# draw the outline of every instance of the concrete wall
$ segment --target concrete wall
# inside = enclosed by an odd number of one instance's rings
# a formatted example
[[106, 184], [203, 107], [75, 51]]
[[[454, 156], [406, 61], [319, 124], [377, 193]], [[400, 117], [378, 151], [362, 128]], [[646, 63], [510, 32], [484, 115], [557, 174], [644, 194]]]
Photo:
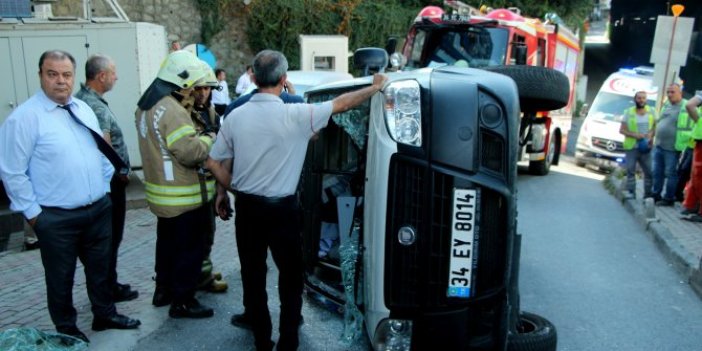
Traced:
[[[119, 4], [132, 22], [149, 22], [165, 26], [169, 43], [176, 40], [180, 42], [182, 47], [192, 43], [201, 43], [201, 17], [194, 0], [120, 0]], [[232, 93], [237, 79], [253, 56], [248, 46], [244, 29], [246, 25], [246, 7], [241, 0], [229, 0], [227, 4], [227, 11], [223, 16], [227, 17], [225, 27], [211, 41], [209, 47], [216, 56], [218, 61], [218, 66], [225, 69]], [[66, 16], [83, 17], [82, 0], [60, 0], [52, 4], [53, 16]], [[93, 16], [104, 17], [112, 16], [110, 8], [102, 1], [92, 1], [93, 11]]]

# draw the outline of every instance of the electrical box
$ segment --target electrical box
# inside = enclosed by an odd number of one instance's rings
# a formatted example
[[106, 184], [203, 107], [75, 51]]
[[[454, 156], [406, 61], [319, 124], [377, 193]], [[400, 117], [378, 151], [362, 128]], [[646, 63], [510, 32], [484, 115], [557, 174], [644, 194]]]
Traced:
[[54, 49], [64, 50], [72, 54], [76, 60], [76, 75], [74, 85], [74, 94], [80, 89], [80, 83], [85, 83], [85, 62], [91, 54], [103, 54], [112, 58], [116, 65], [118, 79], [113, 89], [105, 94], [105, 99], [116, 116], [125, 138], [132, 166], [140, 167], [141, 163], [134, 115], [138, 99], [155, 78], [159, 68], [168, 53], [166, 34], [164, 27], [159, 25], [138, 22], [94, 23], [79, 20], [68, 23], [46, 22], [4, 24], [0, 22], [0, 76], [4, 78], [0, 80], [0, 125], [4, 122], [14, 108], [36, 93], [40, 88], [38, 60], [44, 51]]
[[348, 59], [350, 55], [348, 51], [348, 37], [339, 35], [299, 35], [300, 53], [300, 69], [304, 71], [330, 71], [348, 73]]

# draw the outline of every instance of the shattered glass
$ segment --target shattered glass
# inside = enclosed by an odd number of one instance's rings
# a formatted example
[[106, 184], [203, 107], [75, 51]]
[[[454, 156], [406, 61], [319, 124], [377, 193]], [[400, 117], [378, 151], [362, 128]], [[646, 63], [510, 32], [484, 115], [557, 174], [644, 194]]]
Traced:
[[355, 144], [360, 150], [364, 150], [367, 138], [369, 114], [367, 107], [363, 111], [358, 109], [354, 109], [332, 116], [333, 122], [339, 126], [348, 134]]
[[49, 332], [41, 331], [35, 328], [12, 328], [7, 330], [0, 332], [0, 350], [7, 351], [80, 351], [88, 349], [88, 344], [81, 340], [70, 336], [54, 332]]
[[341, 339], [346, 345], [350, 345], [362, 336], [363, 315], [358, 308], [356, 299], [357, 293], [355, 290], [357, 260], [359, 255], [359, 244], [360, 220], [355, 219], [353, 225], [353, 229], [350, 236], [347, 240], [342, 240], [340, 248], [342, 279], [346, 299], [344, 309], [344, 331]]

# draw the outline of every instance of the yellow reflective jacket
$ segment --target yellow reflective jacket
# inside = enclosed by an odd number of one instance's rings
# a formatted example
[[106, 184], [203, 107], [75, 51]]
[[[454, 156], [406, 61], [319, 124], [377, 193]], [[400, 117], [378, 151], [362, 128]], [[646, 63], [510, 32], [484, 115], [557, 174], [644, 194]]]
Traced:
[[200, 166], [206, 159], [213, 142], [211, 136], [198, 134], [193, 124], [189, 110], [185, 108], [173, 96], [165, 96], [148, 111], [136, 110], [136, 123], [145, 181], [146, 199], [151, 211], [158, 217], [171, 218], [197, 208], [213, 198], [214, 191], [214, 183], [204, 185], [203, 178], [199, 174]]
[[[632, 106], [624, 111], [624, 116], [627, 126], [630, 131], [634, 133], [638, 133], [636, 106]], [[649, 131], [654, 127], [655, 116], [655, 112], [650, 106], [646, 105], [645, 110], [648, 115], [649, 124]], [[623, 145], [623, 150], [632, 150], [636, 143], [636, 139], [626, 135]]]

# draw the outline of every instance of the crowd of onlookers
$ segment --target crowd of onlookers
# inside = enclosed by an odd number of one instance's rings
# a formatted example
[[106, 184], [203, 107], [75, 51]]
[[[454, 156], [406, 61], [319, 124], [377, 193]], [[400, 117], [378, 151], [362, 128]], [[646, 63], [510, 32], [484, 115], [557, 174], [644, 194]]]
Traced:
[[[148, 207], [157, 218], [155, 258], [155, 285], [152, 303], [155, 307], [168, 306], [171, 318], [207, 318], [214, 315], [213, 309], [198, 302], [195, 291], [224, 292], [229, 286], [213, 268], [210, 254], [214, 241], [216, 217], [229, 221], [236, 209], [236, 237], [241, 267], [244, 312], [231, 318], [232, 325], [252, 330], [257, 350], [273, 349], [266, 291], [266, 258], [269, 248], [279, 271], [279, 290], [281, 306], [279, 350], [296, 350], [299, 344], [298, 331], [301, 322], [303, 271], [298, 202], [295, 194], [308, 143], [327, 124], [331, 114], [345, 111], [364, 102], [383, 87], [387, 77], [378, 73], [370, 85], [321, 104], [304, 104], [301, 99], [282, 98], [283, 89], [294, 96], [294, 85], [287, 80], [288, 61], [282, 53], [270, 50], [259, 52], [237, 83], [236, 93], [252, 92], [231, 102], [224, 70], [214, 69], [189, 51], [174, 49], [163, 62], [155, 79], [136, 103], [135, 120]], [[121, 127], [104, 96], [118, 81], [116, 62], [104, 55], [92, 55], [85, 63], [86, 80], [72, 97], [77, 63], [70, 53], [57, 49], [42, 53], [38, 64], [41, 89], [14, 110], [0, 128], [0, 176], [11, 202], [11, 209], [22, 213], [35, 235], [45, 272], [48, 311], [57, 331], [89, 343], [87, 336], [76, 326], [77, 314], [72, 301], [73, 279], [78, 258], [85, 268], [87, 290], [92, 307], [94, 331], [138, 328], [142, 322], [118, 313], [114, 302], [134, 300], [140, 293], [117, 279], [117, 258], [125, 224], [126, 193], [131, 167]], [[234, 193], [234, 207], [229, 201]]]
[[635, 106], [624, 111], [624, 115], [619, 132], [625, 136], [624, 141], [627, 197], [635, 198], [637, 167], [643, 173], [644, 185], [644, 198], [653, 198], [655, 206], [672, 206], [677, 202], [682, 202], [681, 218], [693, 222], [702, 222], [702, 208], [699, 203], [702, 198], [702, 123], [698, 123], [702, 95], [699, 91], [690, 101], [683, 99], [681, 86], [675, 82], [666, 87], [667, 99], [659, 113], [647, 104], [647, 94], [643, 91], [637, 92], [634, 97]]

